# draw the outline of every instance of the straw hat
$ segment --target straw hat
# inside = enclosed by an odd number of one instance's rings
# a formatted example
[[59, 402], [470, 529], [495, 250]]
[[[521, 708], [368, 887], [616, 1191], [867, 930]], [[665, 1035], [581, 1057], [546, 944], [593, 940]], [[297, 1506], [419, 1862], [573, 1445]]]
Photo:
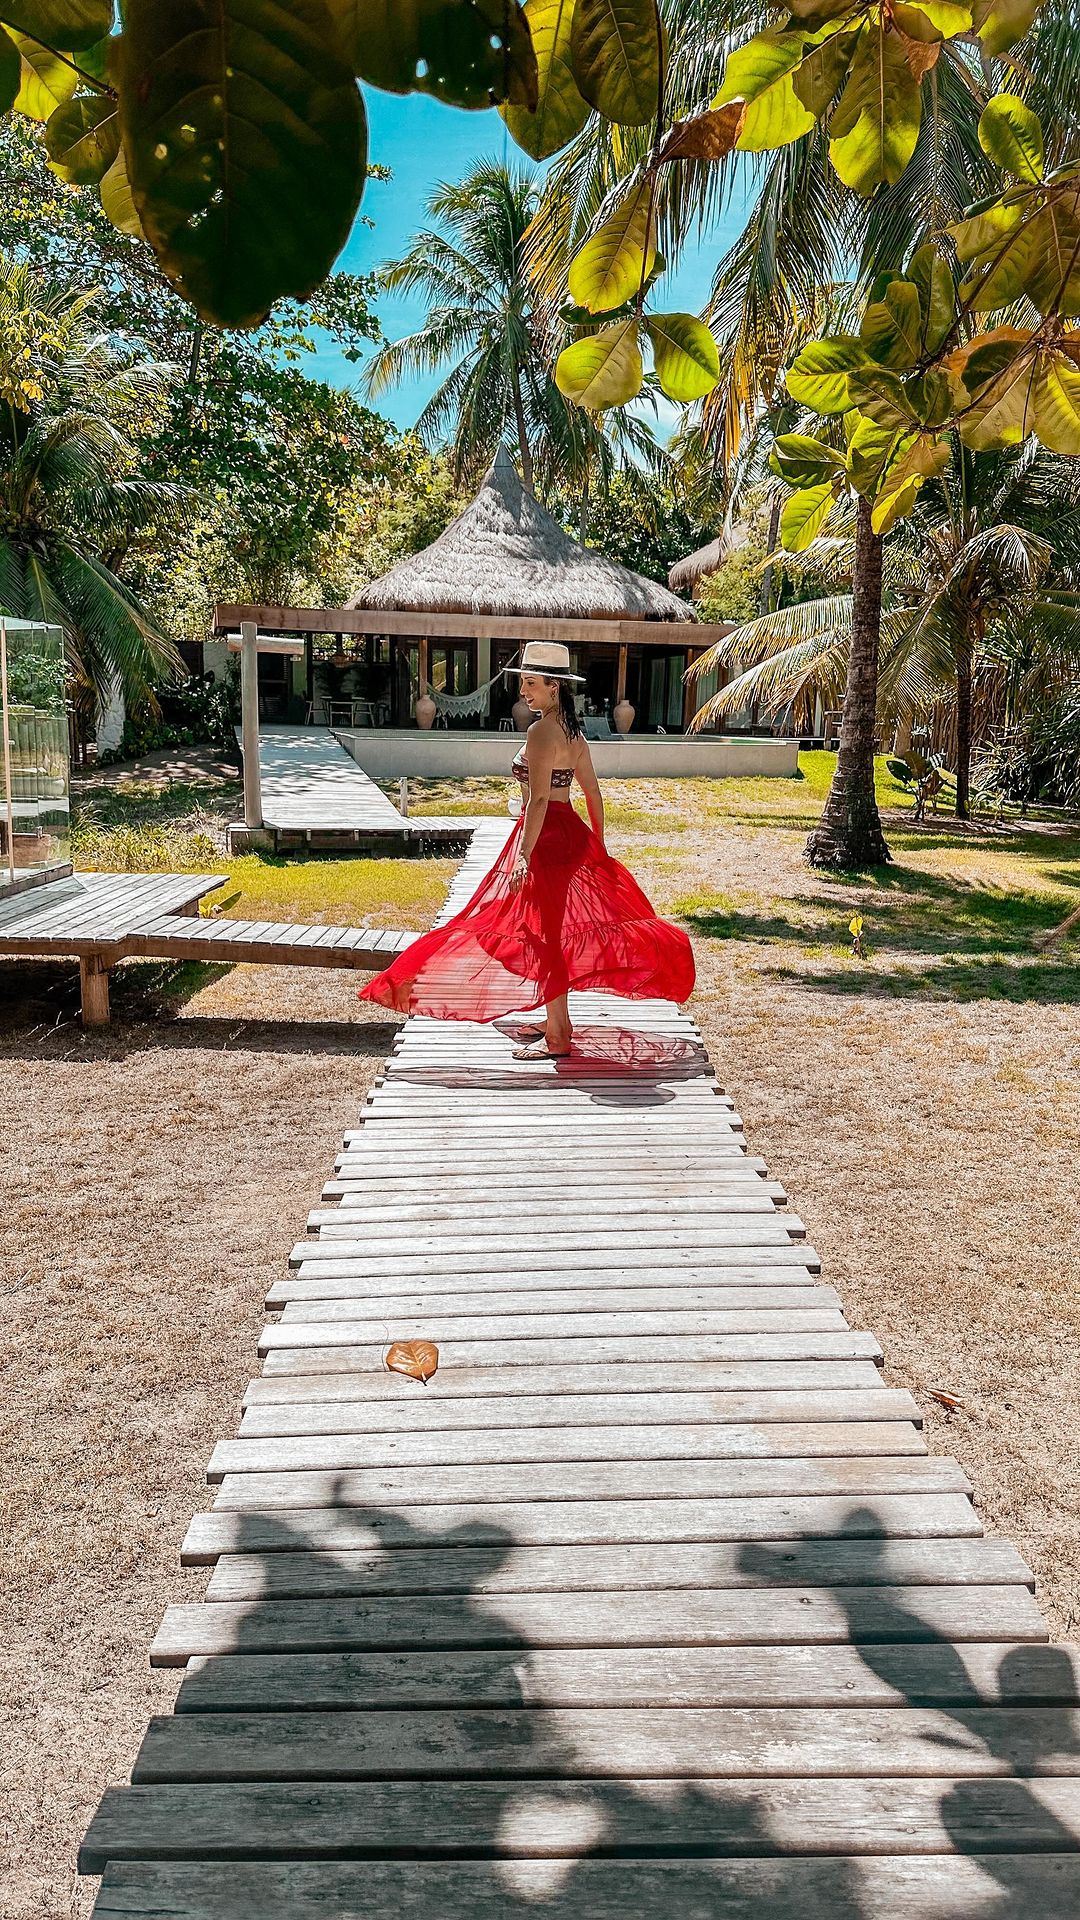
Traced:
[[565, 644], [530, 641], [525, 644], [520, 665], [508, 670], [519, 674], [534, 673], [546, 678], [561, 679], [583, 683], [585, 677], [570, 671], [569, 648]]

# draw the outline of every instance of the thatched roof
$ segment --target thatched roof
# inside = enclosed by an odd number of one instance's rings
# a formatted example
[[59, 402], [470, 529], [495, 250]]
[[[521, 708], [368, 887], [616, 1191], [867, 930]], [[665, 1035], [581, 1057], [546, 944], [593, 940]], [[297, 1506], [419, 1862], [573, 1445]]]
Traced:
[[725, 559], [745, 543], [749, 536], [745, 524], [740, 522], [725, 528], [707, 545], [674, 563], [668, 573], [668, 584], [673, 592], [693, 594], [701, 580], [717, 571]]
[[475, 499], [428, 548], [404, 560], [380, 578], [366, 585], [347, 605], [357, 608], [569, 619], [640, 619], [658, 621], [692, 621], [693, 609], [662, 586], [578, 543], [525, 489], [506, 450], [501, 447]]

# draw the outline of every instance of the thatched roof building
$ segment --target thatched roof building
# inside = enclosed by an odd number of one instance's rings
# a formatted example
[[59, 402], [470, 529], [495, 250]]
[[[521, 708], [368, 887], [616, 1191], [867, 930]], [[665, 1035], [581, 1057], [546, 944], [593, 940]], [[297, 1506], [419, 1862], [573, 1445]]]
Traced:
[[454, 613], [510, 618], [687, 622], [695, 619], [692, 608], [665, 587], [582, 545], [526, 490], [505, 448], [500, 447], [475, 499], [428, 548], [405, 559], [346, 603], [353, 609]]

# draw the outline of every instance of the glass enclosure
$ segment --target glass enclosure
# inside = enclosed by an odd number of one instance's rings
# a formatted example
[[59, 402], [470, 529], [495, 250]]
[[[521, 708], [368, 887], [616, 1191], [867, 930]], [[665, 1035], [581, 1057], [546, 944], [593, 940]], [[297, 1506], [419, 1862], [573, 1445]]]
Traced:
[[61, 628], [0, 617], [0, 840], [0, 889], [28, 873], [65, 865], [69, 859], [69, 751], [64, 638]]

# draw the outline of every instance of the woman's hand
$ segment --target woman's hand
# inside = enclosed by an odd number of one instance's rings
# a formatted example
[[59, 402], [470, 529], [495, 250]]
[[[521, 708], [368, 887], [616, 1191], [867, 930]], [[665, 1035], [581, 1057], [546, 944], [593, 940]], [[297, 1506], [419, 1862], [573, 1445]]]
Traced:
[[528, 873], [528, 863], [523, 857], [519, 857], [509, 876], [509, 884], [512, 894], [520, 891], [526, 881]]

